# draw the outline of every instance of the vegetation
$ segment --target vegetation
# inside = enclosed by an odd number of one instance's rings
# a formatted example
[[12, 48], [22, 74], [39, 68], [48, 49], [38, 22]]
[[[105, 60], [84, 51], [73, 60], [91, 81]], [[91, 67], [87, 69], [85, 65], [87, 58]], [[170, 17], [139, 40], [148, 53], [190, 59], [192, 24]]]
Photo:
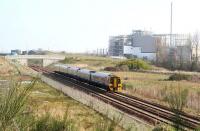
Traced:
[[57, 117], [57, 119], [49, 115], [51, 114], [47, 113], [44, 115], [36, 121], [32, 127], [31, 131], [75, 131], [78, 129], [75, 126], [74, 122], [70, 119], [68, 118], [68, 114], [66, 113], [63, 119], [60, 118], [59, 120]]
[[117, 59], [113, 59], [108, 57], [100, 56], [96, 56], [76, 54], [69, 54], [68, 56], [67, 54], [65, 60], [59, 62], [66, 64], [73, 64], [71, 65], [80, 67], [84, 68], [87, 68], [93, 70], [102, 70], [106, 67], [111, 67], [115, 66], [118, 62], [120, 62], [124, 60]]
[[152, 131], [173, 131], [174, 130], [171, 126], [166, 124], [160, 123], [161, 124], [156, 125]]
[[168, 92], [170, 86], [173, 90], [178, 90], [179, 87], [181, 87], [181, 90], [188, 90], [188, 92], [187, 101], [185, 106], [184, 111], [190, 113], [194, 115], [198, 115], [200, 110], [200, 92], [199, 85], [199, 81], [193, 81], [189, 80], [183, 81], [170, 81], [168, 80], [170, 76], [171, 75], [163, 74], [146, 73], [138, 72], [112, 72], [116, 75], [121, 77], [123, 84], [124, 88], [123, 92], [132, 95], [160, 104], [169, 106], [168, 102], [164, 100], [165, 94], [165, 92]]
[[164, 67], [169, 69], [172, 70], [179, 70], [196, 71], [200, 71], [199, 54], [200, 36], [199, 32], [197, 32], [192, 35], [189, 36], [185, 44], [181, 46], [173, 47], [169, 48], [166, 44], [159, 40], [156, 44], [157, 44], [156, 49], [156, 59], [155, 64], [158, 66]]
[[114, 118], [112, 119], [114, 120], [110, 121], [107, 119], [101, 119], [97, 121], [99, 122], [97, 122], [94, 130], [97, 131], [113, 131], [117, 129], [118, 128], [116, 128], [119, 123], [120, 123], [121, 119], [122, 118]]
[[182, 89], [179, 85], [178, 88], [174, 88], [172, 85], [164, 94], [164, 101], [168, 102], [168, 103], [173, 110], [178, 111], [183, 111], [183, 108], [186, 106], [188, 94], [188, 90], [186, 89]]
[[174, 111], [175, 114], [174, 119], [175, 121], [174, 122], [175, 130], [181, 130], [181, 124], [182, 120], [180, 116], [180, 112], [182, 112], [184, 107], [185, 107], [187, 103], [188, 91], [187, 89], [182, 89], [179, 85], [178, 88], [174, 88], [171, 86], [164, 94], [164, 101], [165, 101], [169, 104], [170, 108]]
[[179, 74], [173, 74], [169, 76], [168, 80], [175, 81], [186, 80], [190, 80], [191, 78], [191, 76], [189, 75], [183, 74], [177, 73]]
[[[23, 131], [29, 130], [32, 131], [41, 131], [45, 130], [52, 131], [67, 131], [80, 130], [78, 129], [85, 130], [107, 130], [111, 131], [116, 130], [124, 130], [119, 127], [116, 120], [112, 121], [109, 119], [99, 114], [90, 108], [79, 103], [66, 96], [60, 92], [48, 86], [44, 83], [39, 80], [31, 82], [30, 84], [22, 84], [21, 82], [17, 82], [13, 80], [13, 83], [9, 85], [9, 90], [3, 90], [7, 93], [4, 96], [1, 89], [0, 106], [0, 131], [20, 130]], [[102, 120], [99, 126], [99, 120]]]
[[140, 59], [130, 59], [132, 60], [128, 60], [120, 62], [116, 65], [117, 67], [122, 68], [123, 67], [124, 69], [124, 66], [127, 66], [129, 70], [138, 70], [143, 69], [144, 70], [151, 69], [151, 66], [146, 62]]
[[64, 63], [73, 64], [74, 63], [79, 60], [75, 57], [65, 57], [65, 59], [59, 62]]
[[35, 80], [28, 85], [22, 88], [21, 83], [22, 82], [14, 82], [12, 81], [9, 86], [8, 91], [5, 91], [5, 95], [2, 95], [0, 99], [0, 127], [3, 131], [10, 130], [19, 130], [17, 129], [21, 126], [19, 125], [23, 126], [22, 129], [24, 128], [25, 125], [21, 124], [25, 121], [23, 121], [26, 102], [31, 90], [34, 86], [36, 81]]

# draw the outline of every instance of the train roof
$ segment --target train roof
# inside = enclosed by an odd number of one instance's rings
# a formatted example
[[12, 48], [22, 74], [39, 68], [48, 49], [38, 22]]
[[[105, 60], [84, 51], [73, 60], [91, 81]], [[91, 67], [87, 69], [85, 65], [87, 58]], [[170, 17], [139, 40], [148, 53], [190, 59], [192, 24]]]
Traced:
[[75, 69], [75, 68], [79, 69], [81, 68], [77, 67], [65, 64], [55, 64], [54, 66], [60, 67], [63, 68], [70, 68]]
[[94, 71], [86, 69], [81, 69], [79, 70], [78, 71], [78, 72], [88, 74], [88, 75], [92, 72]]
[[79, 69], [79, 72], [89, 73], [87, 74], [92, 73], [93, 76], [105, 77], [112, 76], [114, 75], [112, 73], [104, 72], [97, 72], [93, 70], [79, 68], [80, 67], [75, 67], [70, 65], [64, 64], [56, 64], [53, 66], [59, 67], [65, 69], [69, 68], [73, 70], [78, 70]]
[[101, 72], [94, 72], [96, 73], [92, 73], [92, 75], [102, 77], [107, 77], [113, 75], [111, 73]]

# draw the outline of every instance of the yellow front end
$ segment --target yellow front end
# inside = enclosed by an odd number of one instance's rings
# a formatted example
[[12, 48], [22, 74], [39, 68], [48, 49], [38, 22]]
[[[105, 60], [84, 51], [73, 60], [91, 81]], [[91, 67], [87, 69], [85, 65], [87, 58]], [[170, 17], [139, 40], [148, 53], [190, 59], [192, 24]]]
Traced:
[[121, 91], [122, 90], [122, 86], [120, 77], [118, 77], [114, 76], [116, 77], [111, 77], [110, 79], [109, 90], [112, 91]]

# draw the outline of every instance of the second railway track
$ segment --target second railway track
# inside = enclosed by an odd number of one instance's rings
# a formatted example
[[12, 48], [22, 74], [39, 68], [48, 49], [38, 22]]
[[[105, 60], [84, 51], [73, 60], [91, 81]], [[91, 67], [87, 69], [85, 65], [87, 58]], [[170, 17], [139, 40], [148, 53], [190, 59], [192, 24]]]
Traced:
[[[90, 95], [102, 100], [103, 101], [112, 105], [119, 109], [128, 114], [133, 115], [148, 122], [149, 123], [154, 125], [160, 122], [161, 122], [172, 125], [176, 122], [176, 113], [167, 107], [152, 103], [136, 97], [121, 93], [115, 93], [107, 92], [87, 83], [81, 82], [72, 78], [71, 78], [64, 74], [60, 73], [60, 74], [52, 72], [53, 71], [44, 68], [32, 66], [31, 68], [39, 72], [41, 72], [48, 77], [50, 77], [53, 79], [58, 81], [78, 88], [78, 89], [83, 91]], [[200, 121], [199, 117], [197, 117], [187, 114], [183, 112], [179, 112], [181, 126], [186, 129], [195, 129], [200, 125]]]

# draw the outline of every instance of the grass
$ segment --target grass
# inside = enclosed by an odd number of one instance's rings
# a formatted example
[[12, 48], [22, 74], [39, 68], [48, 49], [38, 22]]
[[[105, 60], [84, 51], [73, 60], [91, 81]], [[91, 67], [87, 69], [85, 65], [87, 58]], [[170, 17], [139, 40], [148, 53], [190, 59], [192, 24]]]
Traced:
[[4, 89], [4, 93], [0, 98], [0, 129], [4, 131], [9, 130], [17, 130], [22, 126], [21, 128], [22, 128], [27, 125], [23, 124], [23, 126], [22, 123], [24, 123], [24, 107], [25, 109], [27, 99], [30, 93], [32, 88], [34, 87], [36, 81], [35, 79], [32, 83], [26, 86], [22, 86], [21, 83], [22, 82], [11, 81], [9, 87], [5, 88]]
[[[199, 84], [198, 82], [199, 78], [195, 81], [183, 80], [179, 81], [173, 80], [175, 81], [169, 81], [170, 75], [162, 74], [147, 73], [137, 72], [129, 72], [125, 71], [127, 72], [112, 72], [115, 74], [121, 77], [122, 79], [123, 84], [126, 90], [123, 92], [133, 95], [161, 104], [168, 105], [163, 99], [162, 92], [171, 87], [176, 88], [180, 87], [184, 89], [188, 89], [188, 96], [187, 101], [186, 108], [184, 108], [184, 111], [190, 112], [196, 115], [200, 113], [200, 91]], [[125, 60], [120, 60], [108, 58], [109, 57], [89, 56], [77, 54], [68, 54], [67, 57], [73, 59], [73, 65], [87, 68], [95, 70], [101, 70], [105, 67], [112, 67]], [[152, 65], [152, 69], [161, 70], [163, 69], [158, 69]], [[67, 61], [69, 62], [68, 65], [71, 61]]]
[[152, 68], [151, 67], [147, 62], [140, 59], [129, 59], [131, 60], [126, 60], [118, 63], [116, 66], [116, 67], [120, 67], [119, 68], [123, 66], [127, 66], [129, 69], [130, 70], [142, 70], [140, 69], [144, 70], [148, 70]]
[[[21, 107], [19, 113], [13, 113], [17, 116], [14, 120], [11, 118], [6, 122], [12, 124], [0, 124], [0, 126], [4, 125], [8, 130], [44, 130], [63, 130], [62, 126], [69, 127], [65, 123], [69, 123], [74, 128], [68, 129], [71, 130], [73, 129], [78, 130], [88, 130], [90, 131], [97, 130], [96, 126], [101, 118], [104, 125], [109, 127], [113, 121], [102, 115], [90, 108], [66, 96], [62, 93], [47, 85], [40, 80], [36, 82], [34, 87], [26, 98], [26, 102], [24, 107], [20, 106]], [[31, 70], [22, 66], [17, 63], [13, 63], [11, 64], [4, 60], [3, 64], [0, 65], [0, 69], [4, 70], [8, 67], [14, 70], [10, 70], [5, 77], [4, 72], [0, 73], [2, 75], [2, 79], [5, 79], [6, 76], [9, 81], [11, 75], [16, 74], [13, 77], [14, 80], [19, 80], [21, 74], [26, 74], [30, 72], [31, 74]], [[125, 130], [115, 124], [112, 129]], [[22, 90], [28, 84], [20, 84]], [[2, 99], [4, 93], [0, 92], [1, 97]], [[67, 119], [65, 119], [66, 113], [67, 109]], [[14, 108], [13, 104], [11, 104], [10, 107]], [[2, 115], [1, 116], [2, 118], [6, 118]], [[93, 59], [91, 60], [89, 59], [88, 61], [93, 61]], [[16, 68], [21, 72], [19, 73]], [[97, 63], [93, 65], [99, 65]], [[15, 100], [14, 98], [10, 100]], [[19, 102], [24, 102], [19, 100]], [[5, 109], [1, 111], [6, 111]], [[5, 67], [5, 63], [7, 64]], [[18, 109], [20, 108], [15, 108]], [[0, 130], [1, 131], [1, 127]]]
[[[23, 84], [18, 82], [12, 84], [12, 89], [11, 87], [5, 95], [1, 95], [0, 100], [1, 101], [0, 106], [1, 110], [0, 111], [0, 131], [18, 130], [27, 131], [25, 130], [36, 131], [44, 130], [53, 131], [64, 131], [83, 130], [81, 131], [87, 130], [91, 131], [96, 130], [107, 130], [112, 131], [116, 129], [120, 131], [125, 130], [118, 126], [118, 121], [112, 121], [104, 116], [100, 114], [88, 107], [66, 96], [65, 95], [42, 82], [39, 80], [30, 85], [28, 84]], [[99, 120], [103, 120], [101, 122], [102, 127], [97, 125], [99, 124]]]
[[[36, 117], [37, 118], [43, 118], [46, 114], [47, 111], [51, 117], [56, 118], [63, 118], [63, 116], [65, 116], [66, 109], [68, 112], [68, 116], [71, 122], [72, 120], [74, 124], [73, 126], [78, 127], [78, 130], [96, 130], [96, 126], [100, 119], [102, 119], [106, 121], [105, 125], [107, 125], [107, 122], [111, 122], [112, 124], [112, 121], [103, 116], [97, 112], [82, 104], [76, 101], [75, 101], [62, 93], [50, 87], [41, 81], [37, 83], [30, 96], [29, 103], [29, 105]], [[118, 126], [116, 127], [116, 126], [114, 127], [118, 130], [124, 130]], [[58, 123], [60, 122], [59, 120]]]
[[63, 61], [61, 61], [62, 63], [76, 65], [74, 66], [86, 67], [93, 70], [101, 70], [105, 68], [106, 67], [110, 66], [114, 66], [119, 62], [124, 60], [122, 60], [109, 58], [109, 57], [94, 56], [90, 56], [75, 54], [70, 55], [72, 54], [68, 55], [66, 55], [66, 59]]
[[123, 91], [126, 93], [140, 97], [154, 102], [166, 105], [169, 105], [165, 102], [164, 101], [162, 92], [164, 92], [168, 90], [170, 88], [175, 88], [175, 89], [179, 88], [186, 89], [188, 90], [188, 94], [186, 108], [183, 110], [189, 112], [196, 115], [199, 114], [200, 106], [200, 101], [199, 103], [200, 97], [200, 88], [199, 83], [187, 81], [186, 80], [180, 81], [168, 81], [169, 75], [159, 74], [146, 73], [136, 72], [114, 72], [114, 73], [122, 78], [122, 82], [125, 83], [126, 87], [126, 90]]
[[[96, 112], [88, 107], [82, 104], [75, 101], [52, 88], [40, 81], [36, 85], [31, 94], [29, 100], [28, 98], [30, 111], [32, 112], [37, 119], [41, 118], [42, 119], [46, 117], [46, 112], [48, 112], [50, 116], [49, 119], [61, 118], [57, 120], [50, 120], [50, 123], [60, 124], [61, 125], [63, 124], [62, 120], [62, 116], [64, 116], [67, 108], [69, 112], [69, 116], [70, 120], [74, 121], [74, 126], [79, 128], [79, 130], [96, 130], [100, 128], [105, 130], [110, 129], [114, 123], [100, 114]], [[200, 113], [200, 92], [199, 83], [184, 80], [178, 81], [168, 81], [169, 75], [161, 74], [146, 73], [136, 72], [112, 72], [121, 77], [123, 82], [126, 87], [124, 91], [126, 93], [140, 97], [151, 101], [169, 106], [164, 100], [163, 96], [163, 92], [168, 91], [170, 87], [176, 89], [179, 87], [183, 89], [188, 89], [188, 95], [187, 99], [186, 108], [184, 108], [184, 111], [197, 115]], [[67, 55], [67, 60], [62, 62], [69, 64], [72, 64], [76, 66], [85, 67], [91, 69], [97, 70], [101, 70], [105, 67], [110, 66], [114, 66], [122, 60], [113, 59], [105, 57], [88, 56], [80, 55], [73, 55], [69, 54], [71, 55]], [[117, 130], [124, 130], [119, 127], [117, 125]]]

